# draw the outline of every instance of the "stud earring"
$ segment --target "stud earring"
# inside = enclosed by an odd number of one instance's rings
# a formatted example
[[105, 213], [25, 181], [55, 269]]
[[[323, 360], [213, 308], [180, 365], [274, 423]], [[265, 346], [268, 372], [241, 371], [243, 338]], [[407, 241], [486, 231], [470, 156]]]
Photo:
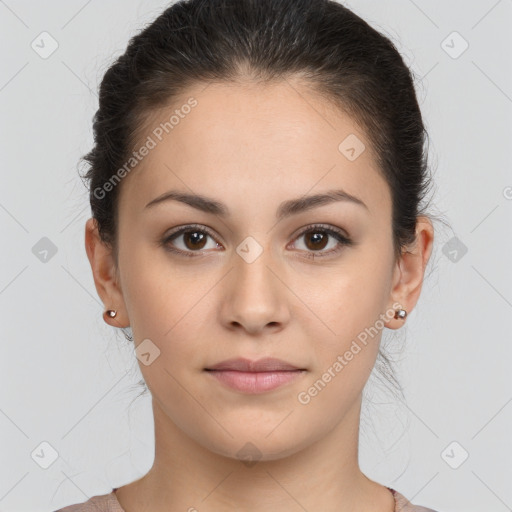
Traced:
[[394, 318], [397, 319], [399, 318], [403, 320], [407, 317], [407, 311], [403, 309], [396, 309], [395, 312]]
[[106, 310], [105, 313], [108, 317], [112, 318], [116, 317], [117, 313], [117, 311], [115, 310]]

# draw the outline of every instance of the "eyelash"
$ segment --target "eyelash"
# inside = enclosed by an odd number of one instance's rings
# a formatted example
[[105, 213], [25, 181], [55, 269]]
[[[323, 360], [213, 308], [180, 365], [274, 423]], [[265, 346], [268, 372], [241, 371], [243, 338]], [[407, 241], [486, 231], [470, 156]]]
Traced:
[[[343, 234], [340, 230], [320, 224], [315, 224], [306, 227], [296, 236], [296, 240], [308, 232], [322, 232], [335, 238], [339, 243], [337, 247], [323, 253], [318, 251], [307, 251], [303, 257], [314, 260], [314, 259], [326, 257], [329, 255], [335, 254], [341, 251], [343, 247], [349, 247], [354, 245], [354, 242]], [[182, 235], [188, 233], [200, 232], [208, 235], [215, 240], [215, 237], [209, 229], [203, 226], [195, 224], [182, 227], [163, 239], [161, 244], [166, 250], [187, 257], [197, 257], [197, 253], [201, 254], [200, 251], [182, 251], [171, 246], [170, 242]]]

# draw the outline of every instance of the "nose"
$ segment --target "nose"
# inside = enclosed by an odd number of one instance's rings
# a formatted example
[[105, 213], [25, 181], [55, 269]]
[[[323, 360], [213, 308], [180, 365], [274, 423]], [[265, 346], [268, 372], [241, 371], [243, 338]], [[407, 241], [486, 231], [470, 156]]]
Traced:
[[289, 308], [287, 302], [291, 293], [285, 285], [284, 272], [272, 259], [269, 251], [264, 251], [253, 261], [247, 260], [237, 254], [234, 257], [234, 267], [227, 277], [228, 281], [221, 310], [222, 321], [229, 330], [241, 329], [252, 335], [260, 334], [268, 330], [274, 332], [282, 330], [290, 318]]

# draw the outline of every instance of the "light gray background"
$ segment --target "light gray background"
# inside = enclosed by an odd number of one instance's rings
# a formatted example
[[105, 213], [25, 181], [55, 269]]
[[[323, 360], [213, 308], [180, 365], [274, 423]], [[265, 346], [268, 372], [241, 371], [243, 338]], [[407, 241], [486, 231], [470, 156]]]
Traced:
[[[123, 52], [130, 37], [160, 12], [167, 2], [144, 0], [35, 2], [10, 0], [0, 1], [1, 66], [0, 71], [1, 148], [0, 222], [2, 226], [0, 280], [1, 337], [2, 341], [0, 403], [0, 511], [52, 511], [135, 480], [147, 472], [153, 461], [153, 426], [149, 396], [134, 401], [140, 374], [132, 352], [102, 319], [102, 305], [97, 296], [83, 245], [84, 224], [90, 213], [86, 191], [77, 175], [77, 159], [92, 147], [92, 118], [97, 106], [97, 84], [113, 58]], [[435, 203], [454, 229], [438, 231], [430, 276], [426, 279], [421, 299], [402, 330], [406, 344], [398, 374], [406, 395], [406, 404], [395, 403], [377, 382], [372, 392], [374, 405], [364, 413], [361, 438], [361, 466], [369, 477], [399, 490], [415, 503], [444, 511], [500, 511], [512, 510], [512, 390], [510, 373], [512, 300], [512, 219], [511, 112], [512, 106], [511, 47], [512, 0], [450, 1], [390, 0], [384, 1], [354, 0], [346, 5], [393, 39], [406, 60], [420, 78], [418, 94], [432, 141], [430, 149], [438, 189]], [[30, 47], [46, 30], [60, 45], [46, 60]], [[45, 236], [59, 249], [44, 263], [34, 254], [33, 248]], [[457, 263], [443, 247], [454, 236], [459, 239]], [[470, 46], [459, 58], [453, 58], [463, 41], [448, 36], [456, 30]], [[59, 454], [54, 463], [45, 470], [38, 463], [52, 454], [45, 441]], [[470, 455], [456, 470], [450, 466], [461, 462], [465, 450]], [[460, 242], [468, 248], [461, 259]]]

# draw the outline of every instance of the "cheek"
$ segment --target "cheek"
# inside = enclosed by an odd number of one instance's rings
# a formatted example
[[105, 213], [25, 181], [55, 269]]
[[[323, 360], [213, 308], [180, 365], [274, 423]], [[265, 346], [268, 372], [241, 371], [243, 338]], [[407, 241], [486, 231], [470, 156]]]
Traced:
[[[150, 339], [160, 350], [159, 360], [170, 372], [181, 371], [182, 362], [186, 361], [189, 369], [200, 368], [204, 349], [200, 345], [205, 328], [212, 325], [212, 289], [219, 280], [218, 276], [205, 272], [198, 279], [198, 268], [174, 264], [162, 249], [149, 249], [134, 248], [130, 251], [123, 270], [123, 293], [134, 337], [137, 344], [146, 339]], [[143, 372], [148, 370], [141, 366]]]
[[[302, 288], [303, 296], [307, 297], [306, 304], [311, 312], [307, 311], [308, 321], [303, 322], [302, 329], [311, 341], [311, 347], [319, 364], [315, 371], [317, 378], [329, 370], [337, 375], [330, 387], [339, 391], [352, 387], [358, 390], [365, 383], [375, 363], [384, 326], [381, 315], [385, 314], [390, 290], [390, 280], [392, 265], [392, 248], [382, 240], [382, 246], [374, 244], [362, 247], [350, 254], [337, 268], [326, 271], [324, 277], [317, 273], [316, 278], [303, 278], [303, 286], [310, 280], [309, 285]], [[334, 369], [338, 356], [342, 356], [342, 370], [339, 363]], [[298, 317], [306, 318], [302, 306], [301, 313], [297, 312]], [[330, 379], [328, 375], [321, 381]], [[314, 280], [317, 285], [311, 286]]]
[[322, 276], [318, 275], [313, 279], [304, 278], [301, 286], [304, 302], [317, 317], [317, 327], [321, 327], [326, 340], [345, 340], [351, 336], [355, 336], [361, 330], [373, 324], [379, 317], [386, 305], [389, 293], [389, 263], [382, 260], [365, 261], [364, 257], [354, 258], [353, 265], [349, 262], [336, 269], [331, 269]]
[[[144, 234], [133, 231], [120, 236], [121, 242], [119, 248], [119, 262], [122, 280], [122, 289], [132, 329], [152, 326], [152, 332], [166, 332], [172, 324], [174, 316], [173, 309], [177, 308], [189, 294], [189, 288], [184, 289], [185, 277], [179, 266], [173, 265], [171, 259], [162, 247], [153, 246], [144, 238]], [[157, 326], [162, 328], [158, 331]]]
[[302, 323], [302, 329], [309, 340], [308, 347], [314, 354], [312, 358], [316, 363], [306, 385], [300, 390], [302, 394], [298, 401], [305, 406], [304, 413], [311, 418], [320, 417], [325, 418], [325, 410], [332, 411], [330, 421], [336, 422], [341, 420], [349, 408], [360, 395], [374, 367], [384, 326], [379, 317], [383, 312], [382, 277], [375, 270], [367, 273], [355, 273], [348, 275], [338, 275], [338, 279], [334, 279], [324, 288], [323, 293], [310, 295], [308, 305], [311, 310], [319, 313], [320, 319]]
[[137, 345], [146, 339], [153, 341], [161, 352], [166, 338], [164, 334], [171, 329], [174, 323], [173, 304], [179, 301], [168, 300], [177, 292], [173, 289], [173, 281], [154, 260], [154, 256], [149, 255], [137, 249], [126, 251], [120, 258], [121, 281], [124, 300], [135, 344]]

